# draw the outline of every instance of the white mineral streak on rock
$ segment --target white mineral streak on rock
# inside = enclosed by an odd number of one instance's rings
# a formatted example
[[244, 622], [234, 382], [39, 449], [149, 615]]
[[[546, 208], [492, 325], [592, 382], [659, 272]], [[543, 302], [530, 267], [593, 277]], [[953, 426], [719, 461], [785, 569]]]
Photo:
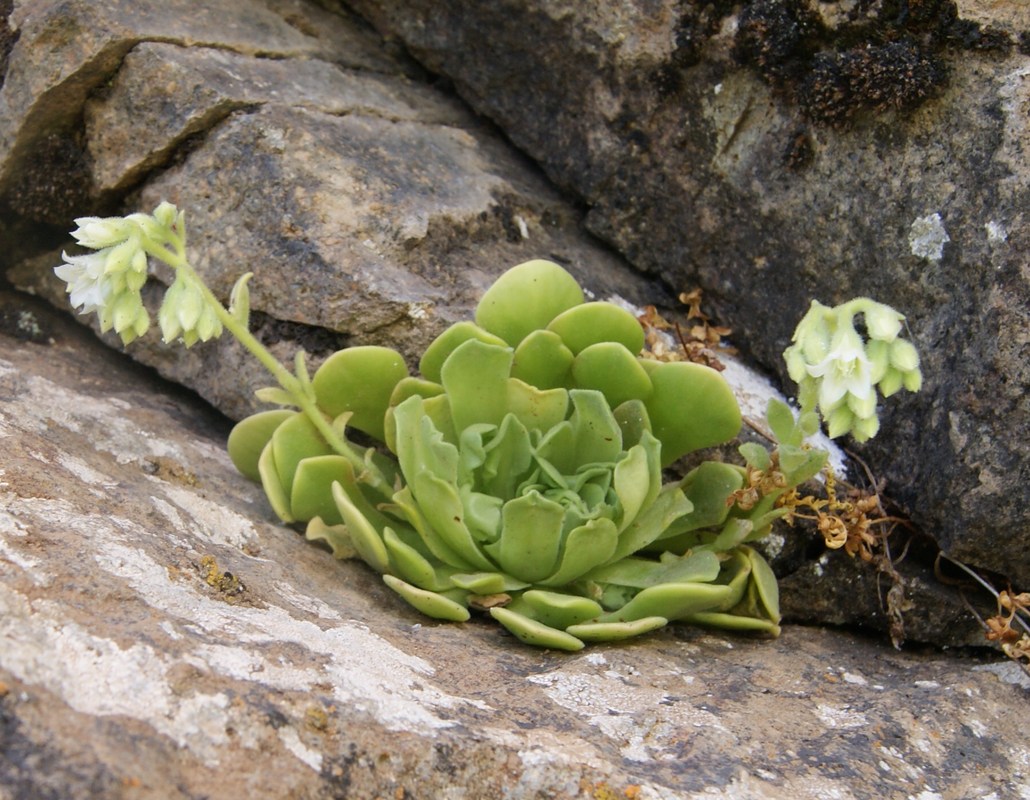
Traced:
[[323, 759], [320, 753], [308, 747], [301, 741], [296, 729], [286, 726], [278, 730], [279, 737], [285, 747], [299, 759], [316, 772], [321, 772]]
[[[80, 534], [90, 551], [82, 554], [108, 573], [118, 577], [172, 626], [190, 634], [176, 639], [185, 652], [161, 653], [147, 644], [123, 645], [66, 619], [66, 610], [42, 600], [29, 601], [5, 586], [0, 591], [0, 666], [31, 686], [38, 686], [61, 697], [73, 710], [94, 715], [123, 715], [145, 722], [206, 760], [217, 759], [218, 748], [228, 740], [225, 729], [232, 712], [224, 694], [182, 694], [181, 685], [172, 690], [168, 671], [185, 663], [215, 677], [256, 682], [269, 689], [304, 692], [330, 684], [335, 701], [371, 715], [387, 729], [428, 734], [453, 724], [435, 713], [469, 701], [439, 692], [428, 681], [434, 671], [426, 661], [404, 653], [354, 621], [325, 627], [294, 617], [282, 607], [235, 607], [196, 592], [194, 582], [175, 579], [141, 547], [155, 536], [131, 520], [79, 513], [65, 500], [17, 497], [0, 516], [0, 535], [19, 536], [18, 519], [29, 520]], [[277, 646], [296, 644], [294, 663], [265, 655], [260, 645]], [[313, 769], [315, 757], [296, 741], [283, 743]], [[285, 592], [293, 604], [315, 607], [318, 602], [291, 588]], [[10, 559], [6, 561], [37, 573], [38, 564]], [[182, 509], [190, 528], [206, 525]]]
[[[252, 523], [243, 516], [201, 496], [196, 492], [155, 479], [155, 484], [190, 520], [180, 532], [193, 535], [211, 544], [222, 545], [240, 548], [256, 539], [257, 534]], [[160, 502], [155, 502], [155, 507], [161, 508]]]
[[853, 710], [846, 706], [836, 706], [825, 703], [816, 704], [815, 712], [826, 727], [832, 729], [846, 729], [862, 727], [868, 725], [868, 720], [865, 714]]
[[714, 714], [694, 707], [684, 700], [671, 701], [665, 692], [644, 686], [634, 685], [630, 680], [609, 671], [602, 675], [583, 673], [571, 667], [527, 678], [530, 682], [541, 686], [552, 701], [585, 717], [587, 721], [619, 744], [622, 757], [636, 761], [648, 761], [665, 758], [665, 746], [683, 738], [683, 732], [704, 727], [706, 736], [711, 736], [714, 730], [732, 740], [732, 736]]
[[951, 240], [944, 227], [940, 214], [936, 213], [915, 219], [910, 228], [908, 239], [912, 255], [932, 261], [940, 261], [943, 256], [944, 245]]

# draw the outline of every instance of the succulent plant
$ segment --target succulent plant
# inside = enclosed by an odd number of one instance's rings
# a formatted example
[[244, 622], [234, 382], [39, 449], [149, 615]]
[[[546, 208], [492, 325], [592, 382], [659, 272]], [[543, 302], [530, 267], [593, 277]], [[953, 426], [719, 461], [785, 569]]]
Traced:
[[[832, 310], [814, 303], [786, 354], [789, 370], [799, 382], [802, 411], [797, 420], [786, 404], [771, 402], [766, 418], [778, 444], [774, 454], [754, 443], [739, 447], [747, 467], [706, 460], [678, 481], [662, 484], [662, 470], [687, 453], [733, 439], [742, 425], [737, 401], [719, 373], [704, 365], [643, 359], [644, 332], [634, 315], [612, 303], [587, 302], [575, 279], [555, 263], [533, 260], [505, 272], [483, 296], [473, 321], [458, 322], [436, 338], [420, 359], [420, 376], [411, 376], [401, 355], [386, 347], [353, 347], [334, 354], [311, 377], [301, 351], [289, 372], [249, 331], [249, 272], [238, 279], [225, 308], [188, 262], [184, 214], [165, 201], [150, 215], [79, 219], [75, 239], [91, 254], [68, 257], [54, 271], [66, 283], [72, 305], [99, 316], [102, 330], [114, 329], [128, 345], [152, 324], [141, 295], [150, 258], [162, 261], [175, 272], [157, 316], [164, 339], [193, 346], [229, 331], [279, 383], [258, 391], [258, 398], [282, 407], [256, 414], [236, 425], [227, 441], [230, 456], [243, 475], [261, 482], [273, 509], [284, 522], [306, 522], [308, 539], [326, 541], [338, 558], [360, 556], [407, 602], [432, 617], [461, 621], [480, 608], [529, 644], [575, 650], [588, 641], [628, 638], [677, 621], [778, 634], [778, 589], [772, 570], [750, 543], [765, 536], [776, 519], [790, 513], [785, 492], [819, 472], [827, 456], [802, 441], [818, 427], [817, 408], [830, 418], [831, 436], [853, 429], [857, 438], [873, 436], [877, 423], [872, 383], [885, 395], [919, 386], [918, 355], [899, 337], [902, 315], [863, 297]], [[851, 320], [861, 312], [872, 341], [864, 349]], [[378, 445], [360, 448], [346, 434], [359, 430]]]
[[731, 494], [744, 483], [741, 468], [708, 463], [681, 481], [662, 486], [662, 468], [686, 453], [733, 438], [742, 424], [737, 403], [720, 373], [698, 364], [652, 362], [639, 357], [644, 331], [631, 313], [611, 303], [588, 303], [572, 275], [553, 263], [535, 260], [509, 270], [483, 295], [473, 322], [456, 323], [430, 344], [420, 362], [421, 377], [409, 376], [399, 355], [385, 348], [349, 348], [330, 357], [309, 381], [317, 404], [338, 429], [355, 428], [384, 443], [395, 460], [374, 449], [345, 456], [333, 451], [304, 413], [285, 410], [262, 412], [238, 424], [229, 439], [229, 453], [244, 475], [261, 480], [274, 509], [284, 521], [308, 521], [308, 538], [326, 540], [338, 555], [357, 555], [381, 573], [389, 586], [422, 612], [441, 619], [466, 620], [472, 607], [485, 610], [525, 642], [576, 650], [586, 641], [630, 637], [678, 619], [775, 633], [779, 619], [775, 579], [760, 555], [743, 543], [764, 534], [776, 513], [769, 507], [731, 517]]

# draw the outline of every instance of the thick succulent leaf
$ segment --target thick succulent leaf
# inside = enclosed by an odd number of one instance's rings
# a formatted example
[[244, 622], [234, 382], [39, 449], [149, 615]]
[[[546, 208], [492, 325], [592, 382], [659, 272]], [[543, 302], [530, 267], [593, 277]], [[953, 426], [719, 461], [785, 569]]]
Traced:
[[652, 503], [642, 511], [630, 525], [620, 533], [618, 545], [608, 563], [613, 563], [646, 547], [660, 537], [674, 521], [691, 511], [692, 506], [681, 490], [672, 484], [663, 488]]
[[662, 584], [641, 590], [623, 607], [598, 618], [597, 622], [623, 622], [636, 620], [648, 617], [663, 617], [671, 621], [680, 619], [687, 615], [709, 610], [721, 610], [735, 595], [732, 587], [719, 584], [684, 582]]
[[425, 379], [436, 382], [441, 381], [443, 364], [455, 349], [468, 340], [473, 339], [489, 344], [502, 347], [507, 347], [507, 342], [469, 321], [462, 321], [454, 324], [437, 337], [427, 348], [419, 362], [419, 370]]
[[534, 646], [571, 651], [581, 650], [584, 646], [583, 641], [565, 632], [556, 629], [518, 613], [502, 607], [490, 608], [490, 614], [513, 634], [523, 642]]
[[594, 601], [583, 596], [535, 589], [525, 592], [511, 604], [507, 608], [524, 614], [553, 628], [564, 630], [570, 626], [590, 620], [603, 613], [602, 607]]
[[781, 629], [777, 623], [768, 620], [722, 612], [700, 612], [683, 617], [681, 621], [702, 626], [736, 631], [765, 633], [775, 637], [779, 636]]
[[666, 583], [709, 583], [715, 581], [721, 570], [719, 558], [714, 552], [700, 551], [680, 557], [668, 558], [661, 560], [627, 557], [589, 573], [585, 578], [596, 583], [609, 583], [641, 589]]
[[387, 573], [390, 567], [389, 554], [381, 537], [381, 529], [377, 530], [362, 511], [367, 511], [367, 508], [359, 508], [361, 498], [359, 492], [353, 496], [338, 481], [332, 485], [332, 494], [340, 514], [350, 534], [352, 545], [362, 559], [378, 572]]
[[410, 546], [401, 540], [393, 529], [388, 527], [383, 530], [383, 541], [388, 552], [392, 572], [409, 583], [421, 588], [436, 591], [447, 586], [437, 586], [435, 567], [415, 548]]
[[249, 479], [256, 482], [262, 480], [258, 468], [258, 461], [276, 429], [297, 412], [286, 409], [277, 409], [257, 413], [246, 418], [235, 425], [228, 437], [227, 448], [230, 457], [238, 471]]
[[636, 356], [643, 348], [645, 336], [641, 324], [630, 312], [609, 302], [591, 302], [575, 306], [558, 315], [547, 325], [547, 329], [559, 334], [566, 345], [574, 354], [578, 354], [592, 345], [604, 342], [618, 344], [632, 356]]
[[623, 459], [619, 461], [614, 470], [614, 487], [622, 509], [622, 517], [618, 524], [620, 532], [633, 522], [642, 509], [649, 507], [661, 490], [660, 443], [646, 431], [643, 440], [630, 448]]
[[452, 584], [475, 595], [492, 595], [523, 590], [530, 586], [526, 582], [517, 580], [500, 572], [478, 572], [474, 573], [454, 573], [449, 576]]
[[332, 448], [328, 445], [312, 422], [304, 414], [296, 413], [277, 427], [273, 434], [270, 442], [274, 455], [274, 460], [281, 484], [288, 498], [291, 495], [296, 468], [302, 460], [309, 457], [333, 454]]
[[699, 547], [716, 552], [724, 552], [732, 549], [743, 542], [754, 529], [752, 522], [748, 519], [736, 518], [727, 521], [718, 534], [709, 544]]
[[650, 370], [653, 392], [645, 402], [654, 435], [662, 442], [662, 466], [668, 466], [684, 454], [730, 440], [739, 433], [742, 421], [739, 407], [731, 389], [719, 372], [703, 365], [685, 362], [666, 362]]
[[507, 415], [491, 441], [483, 449], [483, 462], [473, 477], [477, 490], [506, 501], [514, 497], [518, 486], [533, 464], [533, 458], [529, 433], [523, 424], [513, 415]]
[[305, 458], [299, 463], [296, 470], [290, 496], [290, 504], [292, 515], [296, 520], [306, 521], [318, 516], [328, 525], [340, 524], [342, 520], [332, 495], [332, 484], [348, 474], [353, 474], [353, 469], [349, 461], [342, 456], [332, 454]]
[[385, 583], [411, 605], [425, 615], [433, 618], [456, 622], [463, 622], [468, 620], [470, 616], [467, 608], [455, 599], [443, 594], [418, 588], [392, 575], [384, 574], [383, 579]]
[[524, 382], [541, 389], [561, 388], [567, 386], [574, 357], [572, 351], [567, 348], [558, 334], [547, 330], [535, 330], [523, 339], [515, 349], [511, 376]]
[[730, 505], [727, 501], [731, 494], [743, 486], [744, 477], [740, 469], [732, 465], [720, 462], [706, 461], [690, 472], [682, 483], [682, 487], [693, 507], [691, 513], [682, 519], [678, 525], [688, 525], [683, 530], [711, 527], [722, 524], [727, 517]]
[[309, 541], [324, 541], [331, 549], [334, 557], [338, 559], [349, 559], [357, 557], [358, 553], [354, 547], [346, 526], [342, 524], [332, 525], [327, 525], [317, 516], [308, 521], [305, 531], [305, 538]]
[[455, 431], [459, 433], [470, 425], [481, 423], [500, 425], [508, 410], [508, 383], [513, 354], [511, 349], [487, 344], [471, 338], [452, 352], [442, 366], [442, 383], [445, 388]]
[[502, 528], [502, 509], [505, 501], [496, 495], [473, 491], [472, 487], [466, 484], [460, 487], [459, 492], [464, 510], [465, 523], [476, 541], [487, 543], [496, 541], [500, 536]]
[[650, 433], [651, 429], [650, 423], [644, 403], [639, 400], [629, 400], [614, 408], [613, 413], [622, 433], [623, 447], [627, 449], [640, 442], [645, 432]]
[[349, 424], [381, 441], [385, 439], [384, 416], [397, 384], [409, 374], [402, 356], [390, 348], [375, 346], [357, 346], [338, 351], [327, 359], [316, 372], [312, 380], [312, 386], [320, 409], [333, 418], [347, 411], [353, 414]]
[[396, 406], [413, 396], [418, 396], [427, 399], [444, 394], [444, 388], [440, 383], [413, 376], [408, 376], [399, 381], [392, 391], [389, 403], [391, 407]]
[[750, 547], [741, 548], [746, 552], [752, 568], [751, 579], [756, 590], [765, 616], [774, 623], [778, 624], [781, 619], [779, 601], [779, 591], [777, 579], [767, 561], [758, 552]]
[[502, 532], [499, 541], [483, 546], [503, 571], [520, 580], [535, 582], [545, 579], [555, 571], [562, 540], [562, 534], [565, 511], [561, 505], [545, 498], [539, 492], [531, 491], [506, 503], [502, 511]]
[[445, 440], [425, 411], [426, 401], [416, 396], [408, 399], [394, 409], [393, 418], [396, 425], [396, 451], [402, 472], [410, 481], [413, 477], [428, 473], [452, 484], [456, 483], [458, 476], [459, 453], [457, 448]]
[[602, 392], [612, 409], [629, 400], [645, 400], [652, 394], [652, 386], [649, 376], [636, 357], [620, 344], [612, 342], [601, 342], [587, 347], [576, 355], [571, 371], [576, 388], [592, 389]]
[[569, 394], [575, 408], [570, 419], [574, 440], [570, 468], [563, 468], [563, 472], [570, 473], [580, 466], [586, 464], [613, 464], [619, 457], [622, 451], [621, 430], [603, 396], [598, 392], [587, 390], [571, 390]]
[[644, 634], [665, 626], [669, 622], [665, 617], [655, 616], [624, 622], [585, 623], [573, 625], [566, 628], [566, 632], [587, 642], [619, 641]]
[[496, 567], [480, 551], [475, 540], [464, 521], [464, 509], [458, 489], [453, 483], [441, 479], [427, 472], [415, 475], [409, 486], [425, 520], [450, 550], [458, 554], [460, 561], [451, 565], [457, 567], [464, 563], [472, 564], [476, 569], [491, 570]]
[[279, 470], [275, 461], [274, 449], [270, 441], [262, 452], [258, 462], [258, 470], [261, 483], [272, 509], [283, 522], [289, 523], [294, 521], [289, 502], [289, 495], [281, 480]]
[[520, 380], [512, 378], [508, 380], [507, 408], [528, 430], [542, 433], [547, 431], [564, 420], [568, 410], [569, 399], [567, 391], [561, 388], [547, 389], [540, 389]]
[[584, 302], [582, 291], [575, 279], [565, 270], [551, 261], [535, 260], [515, 266], [499, 277], [483, 296], [476, 309], [475, 320], [479, 326], [500, 337], [513, 347], [517, 345], [534, 330], [545, 328], [555, 316]]
[[417, 533], [429, 553], [442, 563], [460, 570], [480, 569], [481, 565], [464, 558], [444, 540], [428, 521], [416, 503], [409, 487], [405, 487], [394, 494], [392, 504], [383, 506], [383, 510], [403, 516]]
[[570, 531], [566, 539], [559, 567], [555, 573], [540, 581], [540, 585], [560, 587], [570, 584], [598, 565], [607, 561], [613, 554], [618, 542], [618, 532], [616, 526], [611, 520], [604, 518], [594, 518]]

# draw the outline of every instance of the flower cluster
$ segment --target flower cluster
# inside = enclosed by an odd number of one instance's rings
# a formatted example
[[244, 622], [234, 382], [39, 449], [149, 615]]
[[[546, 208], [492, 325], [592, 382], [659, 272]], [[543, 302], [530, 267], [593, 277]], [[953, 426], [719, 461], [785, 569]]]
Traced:
[[126, 345], [148, 332], [151, 322], [150, 316], [143, 303], [141, 291], [148, 277], [148, 255], [155, 255], [176, 268], [176, 279], [166, 294], [158, 314], [158, 321], [165, 341], [169, 342], [181, 337], [187, 347], [198, 341], [206, 341], [221, 334], [223, 327], [215, 311], [204, 296], [205, 288], [190, 269], [177, 268], [185, 265], [185, 231], [183, 215], [172, 204], [164, 202], [150, 215], [140, 214], [109, 218], [88, 217], [76, 219], [78, 227], [72, 234], [80, 246], [95, 251], [80, 255], [61, 254], [65, 262], [55, 269], [55, 274], [66, 283], [71, 305], [84, 314], [97, 312], [102, 332], [113, 329]]
[[[903, 388], [918, 392], [922, 381], [918, 355], [912, 343], [900, 337], [904, 317], [892, 308], [867, 298], [858, 298], [830, 309], [815, 300], [797, 327], [792, 340], [794, 344], [784, 352], [789, 374], [799, 385], [799, 402], [803, 412], [817, 409], [827, 424], [830, 438], [850, 433], [857, 441], [867, 441], [879, 430], [876, 389], [886, 398]], [[856, 330], [855, 317], [863, 314], [867, 340]]]

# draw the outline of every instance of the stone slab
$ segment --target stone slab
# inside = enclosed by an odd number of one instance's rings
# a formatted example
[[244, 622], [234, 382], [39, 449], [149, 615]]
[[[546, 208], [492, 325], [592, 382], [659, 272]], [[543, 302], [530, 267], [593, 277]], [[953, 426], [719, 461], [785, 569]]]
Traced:
[[789, 626], [776, 642], [718, 635], [677, 627], [624, 646], [598, 647], [573, 655], [534, 650], [476, 620], [461, 625], [433, 624], [402, 603], [363, 564], [343, 563], [275, 523], [258, 487], [236, 475], [221, 447], [227, 423], [192, 397], [97, 343], [81, 328], [26, 297], [7, 293], [0, 297], [6, 323], [0, 350], [0, 797], [190, 798], [398, 797], [685, 800], [689, 798], [1020, 798], [1030, 783], [1030, 751], [1022, 734], [1027, 689], [1015, 685], [1014, 664], [955, 653], [896, 651], [851, 634]]

